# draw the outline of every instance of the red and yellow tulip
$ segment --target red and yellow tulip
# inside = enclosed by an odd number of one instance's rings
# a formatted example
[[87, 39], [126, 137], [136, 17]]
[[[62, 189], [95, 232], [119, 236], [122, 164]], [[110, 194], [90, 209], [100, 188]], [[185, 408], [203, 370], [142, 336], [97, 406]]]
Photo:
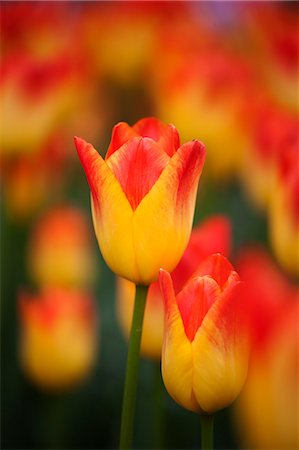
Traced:
[[171, 271], [178, 263], [187, 245], [191, 232], [198, 181], [202, 170], [205, 156], [205, 147], [200, 141], [193, 141], [180, 146], [178, 133], [174, 126], [164, 124], [152, 117], [138, 121], [132, 128], [125, 123], [120, 123], [114, 127], [112, 137], [105, 160], [99, 154], [92, 145], [79, 138], [75, 138], [77, 150], [91, 189], [93, 220], [99, 245], [104, 258], [111, 269], [117, 274], [137, 284], [147, 285], [157, 279], [159, 268], [164, 267]]
[[22, 367], [30, 379], [42, 388], [52, 390], [58, 390], [70, 388], [89, 374], [96, 357], [97, 343], [97, 324], [93, 299], [88, 295], [82, 292], [57, 289], [45, 290], [40, 296], [30, 296], [21, 293], [20, 300], [20, 318], [21, 324], [20, 347], [20, 356]]
[[175, 401], [187, 409], [195, 412], [206, 413], [212, 413], [227, 406], [234, 401], [244, 384], [247, 372], [248, 356], [248, 343], [242, 299], [243, 285], [240, 278], [226, 258], [219, 254], [214, 254], [204, 260], [195, 272], [189, 279], [180, 292], [175, 294], [173, 283], [169, 273], [161, 269], [159, 279], [165, 303], [165, 324], [162, 355], [162, 375], [166, 388]]
[[[215, 252], [219, 252], [226, 256], [229, 255], [231, 243], [231, 229], [229, 219], [220, 215], [209, 218], [193, 229], [190, 238], [188, 245], [178, 265], [172, 273], [172, 277], [175, 291], [179, 292], [182, 288], [184, 284], [192, 274], [204, 258]], [[146, 357], [160, 360], [162, 347], [164, 324], [164, 310], [163, 301], [158, 282], [155, 282], [150, 285], [147, 297], [143, 326], [141, 346], [141, 353]], [[133, 311], [135, 288], [134, 284], [129, 281], [122, 278], [118, 278], [117, 283], [117, 312], [120, 323], [125, 335], [129, 336], [131, 325]]]

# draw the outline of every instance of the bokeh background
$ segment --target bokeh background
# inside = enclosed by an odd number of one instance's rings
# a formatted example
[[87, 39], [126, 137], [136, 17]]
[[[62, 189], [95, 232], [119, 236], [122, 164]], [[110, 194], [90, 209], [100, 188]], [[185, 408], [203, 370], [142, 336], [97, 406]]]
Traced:
[[[199, 189], [195, 215], [195, 225], [219, 214], [229, 223], [229, 237], [218, 230], [214, 239], [226, 239], [231, 259], [247, 283], [248, 300], [252, 308], [253, 351], [247, 384], [237, 403], [216, 416], [215, 448], [269, 448], [283, 449], [298, 448], [298, 232], [299, 228], [298, 135], [299, 28], [297, 2], [3, 2], [1, 6], [1, 86], [0, 97], [1, 205], [1, 395], [2, 449], [76, 449], [117, 448], [127, 345], [119, 317], [115, 277], [102, 260], [92, 228], [88, 186], [73, 144], [73, 136], [79, 136], [92, 143], [104, 157], [114, 124], [123, 120], [132, 125], [141, 118], [151, 116], [176, 126], [183, 142], [197, 138], [207, 145], [207, 159]], [[193, 413], [183, 410], [168, 395], [161, 382], [159, 358], [143, 357], [140, 372], [134, 441], [134, 448], [198, 448], [200, 440], [199, 419]]]

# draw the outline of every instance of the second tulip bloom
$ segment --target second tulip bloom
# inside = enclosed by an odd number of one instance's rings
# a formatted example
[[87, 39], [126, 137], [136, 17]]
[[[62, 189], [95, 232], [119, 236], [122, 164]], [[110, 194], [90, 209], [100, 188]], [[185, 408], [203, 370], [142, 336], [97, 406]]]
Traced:
[[248, 345], [243, 306], [241, 301], [243, 285], [238, 275], [226, 258], [219, 254], [214, 254], [204, 260], [179, 293], [175, 295], [172, 279], [168, 272], [161, 269], [159, 279], [165, 303], [165, 323], [162, 356], [162, 374], [165, 385], [170, 395], [185, 408], [195, 412], [204, 413], [213, 413], [229, 405], [236, 398], [244, 384], [247, 372], [248, 352]]

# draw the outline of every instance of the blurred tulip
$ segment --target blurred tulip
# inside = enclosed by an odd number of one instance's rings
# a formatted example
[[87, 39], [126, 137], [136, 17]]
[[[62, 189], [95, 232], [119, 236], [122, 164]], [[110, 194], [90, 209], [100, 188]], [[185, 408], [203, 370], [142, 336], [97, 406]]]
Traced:
[[[69, 53], [75, 51], [72, 47], [78, 26], [78, 15], [75, 8], [68, 2], [60, 2], [54, 4], [50, 2], [7, 2], [2, 4], [1, 13], [1, 49], [4, 55], [15, 52], [17, 50], [23, 53], [28, 53], [39, 56], [48, 56], [56, 54], [63, 48], [69, 47]], [[76, 39], [76, 52], [80, 45], [80, 41]], [[64, 26], [67, 22], [68, 26]]]
[[77, 291], [50, 289], [37, 296], [20, 295], [20, 319], [21, 323], [20, 346], [20, 356], [22, 367], [30, 379], [43, 389], [52, 390], [62, 390], [70, 388], [86, 377], [90, 372], [95, 361], [97, 350], [97, 328], [94, 303], [92, 299], [85, 293]]
[[162, 77], [157, 68], [157, 74], [153, 73], [153, 94], [156, 102], [157, 114], [162, 120], [175, 123], [181, 131], [183, 139], [187, 140], [195, 136], [201, 136], [208, 150], [206, 171], [217, 181], [230, 179], [236, 172], [239, 166], [239, 160], [247, 139], [247, 107], [248, 97], [253, 90], [253, 74], [249, 67], [241, 57], [226, 49], [219, 45], [210, 45], [192, 55], [186, 54], [172, 69], [166, 68], [164, 72], [163, 59], [161, 65]]
[[[277, 160], [298, 138], [298, 132], [299, 122], [296, 116], [284, 110], [276, 104], [266, 99], [257, 104], [252, 106], [252, 130], [248, 144], [244, 149], [240, 173], [241, 180], [246, 190], [251, 201], [260, 209], [266, 209], [269, 205], [270, 197], [273, 191], [273, 181]], [[254, 177], [251, 176], [254, 172]]]
[[8, 155], [22, 153], [32, 153], [40, 150], [65, 118], [86, 94], [81, 88], [86, 80], [85, 73], [78, 61], [74, 61], [69, 55], [62, 53], [57, 53], [49, 58], [39, 58], [32, 55], [16, 53], [9, 55], [1, 64], [1, 85], [0, 106], [1, 122], [0, 145], [2, 155]]
[[213, 413], [227, 406], [234, 401], [242, 388], [246, 378], [248, 357], [248, 342], [245, 324], [242, 297], [243, 286], [238, 274], [234, 270], [230, 263], [220, 254], [214, 254], [204, 260], [179, 293], [176, 296], [170, 274], [161, 269], [159, 279], [164, 300], [166, 313], [162, 355], [162, 375], [166, 388], [175, 401], [187, 409], [201, 413]]
[[253, 346], [257, 349], [261, 348], [267, 339], [273, 323], [279, 321], [287, 303], [293, 300], [296, 296], [296, 289], [271, 258], [269, 254], [262, 247], [252, 246], [249, 248], [243, 249], [238, 256], [237, 263], [237, 269], [242, 279], [246, 284], [247, 288], [245, 297], [247, 304], [247, 308], [251, 321], [251, 331], [253, 342]]
[[98, 2], [89, 5], [84, 14], [84, 31], [83, 35], [86, 41], [86, 46], [91, 58], [94, 62], [96, 68], [105, 76], [115, 82], [125, 85], [136, 84], [140, 78], [146, 75], [146, 71], [154, 45], [160, 16], [157, 5], [154, 5], [149, 2], [142, 2], [137, 5], [133, 3], [124, 2], [102, 4]]
[[251, 3], [246, 4], [246, 18], [243, 29], [248, 33], [248, 37], [253, 55], [253, 62], [264, 81], [264, 90], [283, 106], [288, 108], [292, 111], [298, 111], [298, 99], [299, 77], [298, 65], [299, 61], [299, 42], [298, 37], [299, 31], [298, 10], [283, 2]]
[[81, 210], [71, 207], [61, 207], [51, 210], [43, 215], [36, 224], [31, 236], [28, 249], [28, 268], [32, 277], [39, 286], [48, 287], [81, 287], [88, 286], [93, 279], [95, 274], [95, 259], [90, 234], [89, 225], [87, 219]]
[[12, 157], [2, 159], [3, 194], [3, 198], [6, 211], [11, 220], [17, 221], [21, 223], [27, 220], [43, 206], [52, 200], [58, 197], [65, 185], [65, 181], [67, 177], [69, 159], [64, 145], [65, 141], [61, 135], [57, 135], [52, 137], [46, 145], [34, 154], [15, 155]]
[[271, 194], [269, 213], [269, 224], [270, 238], [274, 254], [283, 268], [291, 274], [299, 276], [299, 179], [298, 168], [299, 146], [299, 128], [297, 128], [289, 142], [289, 146], [285, 147], [279, 156]]
[[[231, 243], [231, 229], [229, 220], [224, 216], [215, 216], [206, 220], [195, 228], [192, 231], [188, 245], [178, 265], [172, 273], [172, 278], [174, 286], [175, 292], [179, 292], [185, 283], [198, 266], [201, 261], [212, 253], [219, 252], [226, 256], [229, 255]], [[141, 353], [146, 357], [160, 360], [162, 346], [164, 323], [164, 308], [163, 301], [158, 282], [155, 282], [150, 285], [147, 297], [142, 335], [141, 348]], [[135, 285], [129, 281], [122, 278], [118, 278], [117, 283], [117, 312], [118, 318], [124, 333], [128, 338], [130, 331], [133, 311], [135, 291]]]
[[266, 252], [260, 249], [252, 249], [243, 251], [239, 258], [238, 267], [241, 275], [247, 284], [246, 299], [249, 306], [252, 340], [253, 345], [247, 381], [236, 405], [234, 417], [239, 429], [242, 446], [254, 449], [269, 449], [278, 448], [283, 450], [298, 448], [299, 443], [298, 428], [298, 388], [299, 346], [298, 335], [299, 291], [279, 270]]
[[112, 138], [104, 161], [92, 145], [79, 138], [75, 139], [77, 150], [91, 189], [93, 219], [98, 242], [104, 258], [111, 269], [117, 274], [137, 284], [149, 284], [157, 279], [159, 267], [164, 267], [171, 270], [176, 266], [187, 245], [191, 232], [198, 181], [203, 167], [205, 152], [203, 144], [198, 141], [193, 141], [180, 146], [179, 137], [174, 126], [164, 124], [153, 118], [140, 120], [132, 128], [125, 123], [120, 123], [114, 127]]

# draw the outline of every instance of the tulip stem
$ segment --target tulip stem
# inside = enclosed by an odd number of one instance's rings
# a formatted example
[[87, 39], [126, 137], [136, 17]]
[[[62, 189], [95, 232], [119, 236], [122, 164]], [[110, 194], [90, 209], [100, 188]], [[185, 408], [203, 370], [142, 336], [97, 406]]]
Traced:
[[120, 444], [119, 448], [123, 450], [131, 449], [133, 432], [134, 415], [136, 395], [139, 364], [139, 359], [142, 330], [143, 320], [147, 294], [148, 286], [136, 285], [134, 308], [128, 352], [125, 385], [124, 389], [120, 437]]
[[213, 415], [205, 414], [200, 414], [201, 428], [201, 449], [204, 450], [212, 450], [213, 448], [213, 433], [214, 417]]

